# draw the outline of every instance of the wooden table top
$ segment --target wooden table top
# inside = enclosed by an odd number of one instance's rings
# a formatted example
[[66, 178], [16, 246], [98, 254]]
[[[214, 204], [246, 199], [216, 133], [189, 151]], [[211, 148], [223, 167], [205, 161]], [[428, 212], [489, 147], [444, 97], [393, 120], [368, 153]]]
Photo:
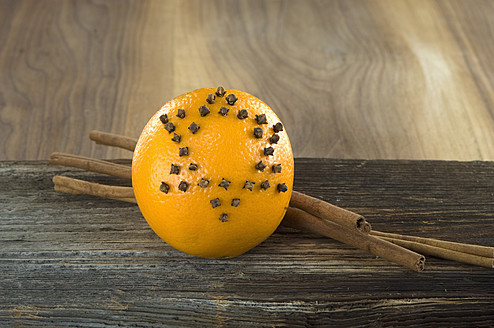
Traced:
[[[59, 194], [53, 191], [52, 176], [59, 174], [104, 183], [125, 183], [119, 179], [48, 164], [43, 161], [7, 162], [0, 163], [0, 326], [15, 327], [33, 326], [38, 327], [79, 326], [101, 327], [132, 326], [148, 327], [181, 326], [199, 327], [210, 326], [292, 326], [296, 327], [319, 326], [423, 326], [472, 327], [491, 326], [494, 321], [494, 270], [427, 257], [425, 271], [417, 273], [324, 237], [282, 227], [264, 242], [242, 256], [228, 260], [214, 260], [191, 257], [171, 248], [154, 234], [134, 204], [80, 195]], [[295, 163], [295, 189], [323, 199], [366, 216], [376, 230], [416, 235], [490, 246], [494, 246], [494, 205], [493, 198], [494, 162], [404, 161], [365, 161], [298, 158]]]
[[494, 2], [489, 0], [465, 1], [461, 0], [309, 1], [226, 0], [124, 1], [0, 0], [0, 160], [47, 159], [50, 153], [58, 151], [100, 158], [120, 158], [129, 155], [121, 150], [94, 147], [86, 136], [94, 129], [137, 137], [149, 117], [165, 102], [177, 95], [197, 88], [222, 86], [251, 92], [273, 107], [287, 127], [296, 157], [328, 157], [337, 158], [494, 160]]

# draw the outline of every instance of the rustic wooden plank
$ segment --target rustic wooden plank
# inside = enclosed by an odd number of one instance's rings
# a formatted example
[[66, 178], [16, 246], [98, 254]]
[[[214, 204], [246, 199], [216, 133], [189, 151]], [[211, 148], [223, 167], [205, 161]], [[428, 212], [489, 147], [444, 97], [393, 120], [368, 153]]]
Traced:
[[[281, 227], [266, 241], [246, 254], [231, 260], [213, 260], [197, 258], [178, 252], [159, 239], [148, 226], [135, 205], [88, 196], [59, 194], [52, 191], [51, 176], [59, 174], [96, 181], [125, 185], [126, 181], [39, 162], [0, 162], [0, 326], [80, 326], [103, 327], [120, 325], [149, 327], [174, 326], [369, 326], [443, 325], [448, 326], [488, 326], [494, 321], [494, 271], [428, 257], [425, 272], [416, 273], [325, 238]], [[394, 161], [365, 161], [298, 158], [296, 162], [295, 188], [366, 215], [376, 229], [489, 245], [494, 245], [494, 162]]]
[[99, 158], [130, 157], [129, 153], [122, 150], [94, 145], [87, 137], [90, 130], [95, 129], [137, 137], [150, 116], [165, 102], [177, 95], [197, 88], [223, 86], [253, 93], [272, 106], [289, 131], [296, 157], [315, 157], [387, 159], [494, 159], [494, 2], [486, 0], [384, 0], [380, 1], [330, 0], [285, 1], [281, 0], [171, 0], [127, 1], [1, 0], [0, 6], [0, 159], [47, 159], [52, 152], [58, 151]]

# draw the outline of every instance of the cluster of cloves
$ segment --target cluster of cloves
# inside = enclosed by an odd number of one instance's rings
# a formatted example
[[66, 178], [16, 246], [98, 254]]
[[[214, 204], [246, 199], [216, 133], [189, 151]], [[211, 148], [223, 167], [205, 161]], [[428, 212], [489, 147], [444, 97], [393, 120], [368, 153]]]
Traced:
[[[215, 208], [221, 205], [219, 198], [217, 198], [210, 201], [212, 208]], [[238, 207], [240, 203], [240, 199], [238, 198], [233, 198], [231, 202], [231, 206], [236, 207]]]
[[[284, 130], [281, 121], [272, 126], [274, 133], [269, 139], [271, 144], [275, 144], [279, 141], [280, 137], [277, 133]], [[259, 125], [268, 124], [266, 114], [259, 114], [261, 115], [256, 115], [255, 120]], [[263, 129], [259, 127], [255, 127], [253, 131], [254, 137], [258, 139], [262, 138], [263, 134]], [[263, 149], [263, 154], [266, 156], [273, 156], [275, 151], [274, 147], [270, 146]], [[261, 159], [254, 167], [262, 173], [267, 166]], [[286, 192], [288, 189], [285, 183], [277, 184], [277, 192]], [[272, 173], [281, 173], [282, 168], [281, 164], [276, 164], [272, 166]], [[260, 189], [265, 190], [271, 186], [268, 180], [265, 181], [260, 184]], [[254, 182], [247, 181], [244, 188], [252, 190]]]
[[[174, 124], [170, 122], [167, 114], [164, 114], [159, 117], [160, 121], [164, 124], [164, 129], [170, 133], [174, 132], [176, 128]], [[189, 185], [186, 181], [180, 181], [177, 189], [185, 193]], [[171, 164], [170, 175], [174, 174], [178, 175], [180, 171], [180, 165]], [[189, 149], [186, 145], [186, 147], [179, 147], [179, 155], [180, 157], [189, 155]], [[170, 187], [166, 182], [162, 182], [160, 186], [160, 192], [169, 193]], [[194, 121], [188, 128], [194, 135], [200, 128]], [[183, 109], [178, 109], [176, 116], [181, 119], [185, 118], [187, 112]], [[181, 143], [182, 136], [178, 134], [174, 133], [171, 140], [177, 143]], [[194, 163], [189, 163], [189, 170], [194, 171], [198, 170], [198, 164]], [[198, 186], [204, 187], [208, 185], [201, 181]], [[205, 111], [202, 107], [199, 110], [202, 116]]]
[[[167, 114], [163, 114], [159, 118], [163, 124], [165, 129], [169, 134], [173, 133], [171, 140], [177, 143], [181, 142], [182, 136], [174, 132], [176, 128], [174, 124], [170, 122]], [[224, 97], [227, 91], [222, 87], [218, 87], [214, 94], [209, 94], [206, 99], [206, 104], [214, 104], [218, 97]], [[272, 126], [274, 133], [269, 139], [270, 144], [276, 144], [280, 139], [278, 132], [283, 131], [283, 124], [279, 122]], [[268, 124], [266, 114], [255, 115], [255, 120], [259, 125]], [[236, 103], [238, 99], [235, 94], [228, 94], [225, 98], [228, 105], [232, 106]], [[202, 118], [211, 113], [207, 105], [201, 105], [198, 110]], [[241, 120], [248, 118], [249, 114], [246, 109], [240, 109], [237, 113], [237, 118]], [[261, 139], [264, 133], [262, 127], [254, 127], [254, 138]], [[193, 121], [188, 128], [193, 135], [197, 132], [201, 127]], [[265, 156], [273, 156], [275, 149], [271, 146], [263, 148], [263, 152]], [[210, 179], [202, 178], [198, 183], [198, 187], [205, 188], [210, 185]], [[242, 189], [246, 189], [252, 191], [256, 182], [246, 180]], [[178, 175], [180, 171], [180, 165], [171, 164], [170, 174], [174, 174]], [[179, 147], [179, 156], [189, 156], [189, 147]], [[223, 178], [218, 186], [227, 190], [230, 186], [231, 182]], [[260, 190], [266, 190], [272, 186], [268, 179], [260, 183]], [[189, 185], [186, 181], [180, 181], [177, 189], [186, 192]], [[171, 187], [165, 182], [160, 185], [160, 192], [168, 193]], [[276, 186], [278, 192], [286, 192], [288, 188], [285, 183], [281, 183]], [[281, 164], [275, 164], [271, 167], [273, 173], [281, 173], [282, 168]], [[230, 109], [222, 105], [218, 113], [223, 116], [227, 116]], [[263, 172], [267, 165], [261, 161], [254, 166], [259, 171]], [[187, 112], [183, 109], [178, 109], [176, 116], [181, 119], [185, 118]], [[213, 209], [221, 205], [219, 197], [210, 201]], [[240, 198], [233, 198], [231, 201], [231, 207], [238, 207], [240, 204]], [[228, 213], [222, 213], [219, 220], [223, 222], [228, 222]], [[189, 163], [189, 170], [194, 171], [198, 170], [198, 164], [194, 163]]]

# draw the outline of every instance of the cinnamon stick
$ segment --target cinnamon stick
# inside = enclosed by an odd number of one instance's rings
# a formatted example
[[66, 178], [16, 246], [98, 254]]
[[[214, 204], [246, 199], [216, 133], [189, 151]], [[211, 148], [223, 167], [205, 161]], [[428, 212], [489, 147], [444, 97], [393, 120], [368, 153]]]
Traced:
[[392, 262], [403, 266], [418, 272], [423, 271], [425, 263], [424, 256], [392, 243], [359, 231], [355, 229], [342, 226], [334, 222], [322, 219], [299, 209], [289, 207], [282, 222], [283, 225], [300, 230], [306, 230], [323, 235], [368, 252], [372, 254], [386, 259]]
[[304, 194], [293, 190], [290, 202], [290, 206], [301, 209], [313, 215], [333, 222], [345, 227], [367, 233], [371, 231], [371, 225], [366, 221], [364, 217], [358, 214], [313, 197]]
[[488, 258], [494, 258], [494, 247], [460, 243], [456, 242], [446, 241], [430, 238], [421, 237], [404, 235], [382, 232], [373, 230], [371, 234], [378, 237], [384, 237], [408, 241], [432, 246], [450, 250], [453, 251], [475, 255]]
[[380, 236], [379, 238], [390, 242], [403, 247], [432, 256], [436, 257], [455, 261], [474, 265], [489, 268], [494, 268], [494, 258], [474, 255], [453, 250], [447, 249], [418, 242], [388, 237]]
[[52, 181], [54, 182], [56, 191], [74, 194], [84, 194], [96, 196], [104, 198], [114, 199], [134, 203], [136, 202], [132, 187], [109, 186], [105, 185], [62, 176], [54, 176]]
[[[321, 219], [295, 208], [289, 208], [281, 224], [301, 230], [306, 230], [326, 236], [366, 251], [419, 272], [423, 269], [425, 259], [421, 258], [419, 254], [410, 251], [405, 248], [433, 256], [489, 268], [494, 268], [494, 259], [490, 257], [479, 256], [425, 244], [418, 242], [386, 237], [381, 233], [377, 232], [378, 237], [343, 227], [333, 222]], [[61, 176], [54, 176], [55, 191], [74, 194], [85, 194], [128, 202], [136, 203], [132, 187], [109, 186]]]
[[[368, 233], [371, 229], [371, 225], [366, 221], [364, 217], [358, 214], [336, 206], [310, 196], [294, 191], [293, 190], [290, 205], [301, 209], [319, 217], [329, 220], [346, 227]], [[137, 140], [123, 136], [99, 131], [95, 131], [91, 131], [90, 138], [98, 143], [113, 146], [120, 147], [134, 151]]]
[[132, 138], [120, 135], [94, 130], [90, 132], [90, 139], [94, 141], [98, 144], [100, 144], [117, 147], [129, 150], [134, 152], [137, 143], [137, 139]]
[[[367, 250], [373, 254], [417, 271], [423, 271], [425, 259], [421, 255], [406, 249], [408, 248], [434, 256], [466, 263], [493, 268], [494, 247], [490, 247], [457, 243], [428, 238], [408, 236], [372, 231], [372, 235], [365, 234], [371, 231], [371, 225], [360, 215], [312, 197], [293, 191], [290, 205], [301, 209], [289, 208], [282, 224], [299, 229], [307, 230], [327, 236], [361, 249]], [[56, 191], [68, 193], [86, 194], [129, 202], [136, 203], [132, 188], [103, 185], [60, 176], [55, 176], [53, 180]], [[87, 170], [116, 176], [131, 179], [131, 168], [123, 165], [115, 164], [110, 162], [61, 153], [53, 153], [50, 163], [76, 167]], [[137, 140], [129, 137], [97, 131], [91, 131], [90, 138], [100, 144], [118, 147], [134, 151]]]
[[52, 164], [56, 164], [66, 166], [79, 168], [88, 171], [101, 173], [109, 175], [128, 179], [132, 179], [132, 174], [131, 167], [102, 160], [69, 154], [56, 152], [51, 154], [49, 161]]

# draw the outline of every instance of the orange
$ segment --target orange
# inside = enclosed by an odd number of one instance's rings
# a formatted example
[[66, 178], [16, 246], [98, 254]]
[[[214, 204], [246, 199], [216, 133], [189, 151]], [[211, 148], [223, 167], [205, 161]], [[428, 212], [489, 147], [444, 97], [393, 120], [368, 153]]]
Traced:
[[223, 94], [221, 87], [199, 89], [179, 96], [166, 103], [148, 122], [139, 138], [133, 157], [132, 168], [132, 183], [138, 206], [148, 223], [158, 236], [176, 249], [195, 256], [213, 258], [226, 258], [238, 256], [259, 244], [272, 234], [282, 220], [289, 203], [293, 186], [294, 166], [292, 150], [286, 131], [277, 116], [269, 106], [250, 94], [236, 90], [228, 90]]

